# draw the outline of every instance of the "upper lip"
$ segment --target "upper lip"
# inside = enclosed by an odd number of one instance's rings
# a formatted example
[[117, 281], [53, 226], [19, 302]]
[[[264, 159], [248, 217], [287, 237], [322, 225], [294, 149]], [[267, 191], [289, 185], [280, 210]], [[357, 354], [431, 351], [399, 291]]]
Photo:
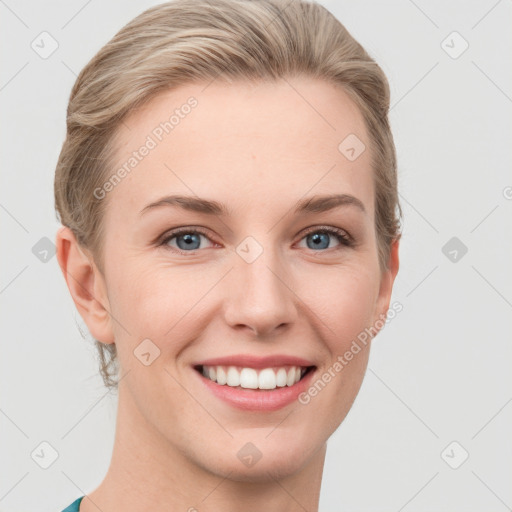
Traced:
[[314, 363], [306, 359], [294, 356], [282, 355], [256, 356], [245, 354], [238, 354], [208, 359], [197, 362], [194, 366], [238, 366], [259, 369], [289, 365], [305, 367], [314, 366]]

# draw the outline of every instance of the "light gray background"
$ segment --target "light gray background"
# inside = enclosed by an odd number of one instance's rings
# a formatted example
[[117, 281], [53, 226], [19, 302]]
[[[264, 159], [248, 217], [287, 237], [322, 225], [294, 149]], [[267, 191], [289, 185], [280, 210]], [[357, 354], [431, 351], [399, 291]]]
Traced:
[[[392, 300], [402, 302], [404, 309], [375, 340], [366, 378], [350, 414], [329, 442], [320, 505], [321, 511], [504, 511], [512, 508], [512, 388], [511, 383], [512, 229], [512, 115], [511, 1], [328, 1], [323, 2], [383, 67], [392, 88], [391, 120], [398, 153], [401, 197], [405, 217], [401, 247], [401, 266]], [[74, 307], [55, 257], [43, 263], [31, 250], [44, 236], [54, 241], [58, 224], [53, 213], [53, 180], [55, 164], [65, 135], [65, 108], [76, 74], [108, 39], [129, 20], [157, 2], [134, 0], [44, 2], [0, 0], [2, 64], [0, 99], [2, 114], [2, 164], [0, 196], [1, 247], [0, 308], [2, 317], [1, 398], [0, 410], [1, 440], [0, 511], [58, 511], [99, 484], [108, 468], [113, 441], [116, 399], [105, 391], [98, 373], [92, 341], [81, 338], [77, 326], [85, 327]], [[44, 60], [30, 46], [43, 30], [49, 32], [60, 47]], [[55, 448], [59, 458], [47, 469], [42, 469], [30, 455], [45, 441]], [[453, 263], [441, 249], [454, 236], [469, 248], [466, 254]], [[450, 57], [461, 48], [462, 40], [452, 37], [441, 43], [455, 30], [470, 46], [459, 58]], [[470, 456], [457, 470], [449, 467], [458, 463], [466, 450]], [[458, 442], [442, 458], [441, 453], [453, 441]]]

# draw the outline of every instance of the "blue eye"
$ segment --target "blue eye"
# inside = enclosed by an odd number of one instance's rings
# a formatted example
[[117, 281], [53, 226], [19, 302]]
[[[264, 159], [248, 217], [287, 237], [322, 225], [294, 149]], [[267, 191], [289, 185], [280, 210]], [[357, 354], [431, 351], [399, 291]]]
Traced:
[[[172, 233], [167, 237], [163, 240], [161, 245], [165, 245], [178, 250], [178, 252], [188, 252], [198, 250], [201, 242], [201, 236], [209, 240], [206, 234], [201, 231], [195, 230], [187, 229], [185, 230], [179, 230]], [[171, 246], [170, 242], [175, 239], [177, 247]]]
[[338, 248], [340, 247], [329, 247], [330, 241], [333, 237], [338, 241], [341, 246], [351, 247], [353, 243], [350, 237], [342, 230], [335, 228], [313, 228], [302, 238], [307, 240], [307, 248], [314, 250], [323, 249]]
[[[313, 227], [300, 240], [306, 240], [306, 247], [316, 252], [321, 252], [326, 249], [341, 249], [344, 247], [351, 247], [355, 244], [350, 236], [343, 230], [337, 228], [327, 227]], [[170, 233], [158, 244], [181, 254], [192, 253], [201, 249], [201, 237], [211, 242], [206, 232], [197, 229], [187, 228], [175, 230]], [[338, 246], [331, 246], [331, 242], [333, 238], [338, 242]], [[171, 241], [176, 243], [171, 245]]]

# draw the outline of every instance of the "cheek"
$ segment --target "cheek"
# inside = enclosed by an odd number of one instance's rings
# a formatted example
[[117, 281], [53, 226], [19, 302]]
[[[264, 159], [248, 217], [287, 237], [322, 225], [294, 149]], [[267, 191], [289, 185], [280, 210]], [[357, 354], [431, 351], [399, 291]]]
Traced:
[[[217, 280], [215, 273], [201, 273], [202, 279], [197, 279], [198, 271], [191, 265], [172, 268], [157, 262], [151, 265], [144, 265], [142, 261], [134, 261], [131, 265], [128, 258], [113, 271], [111, 286], [115, 291], [112, 295], [114, 316], [126, 329], [115, 325], [116, 333], [122, 339], [127, 338], [127, 330], [130, 334], [130, 346], [138, 344], [143, 338], [149, 338], [162, 349], [168, 350], [169, 340], [180, 340], [192, 335], [190, 328], [198, 323], [196, 319], [208, 302], [200, 300]], [[174, 350], [180, 350], [178, 344], [173, 343]]]
[[376, 273], [365, 267], [355, 266], [334, 267], [324, 274], [314, 272], [307, 279], [301, 278], [303, 284], [297, 293], [318, 320], [324, 339], [328, 342], [330, 351], [339, 353], [356, 338], [358, 334], [371, 324], [377, 296], [378, 284]]
[[305, 289], [301, 292], [308, 295], [309, 300], [307, 304], [320, 320], [317, 324], [328, 353], [324, 367], [320, 368], [318, 379], [314, 381], [301, 402], [311, 418], [323, 418], [321, 425], [324, 432], [332, 433], [344, 419], [351, 407], [358, 393], [363, 380], [368, 361], [371, 339], [367, 337], [361, 342], [361, 334], [365, 335], [365, 329], [371, 325], [377, 292], [376, 273], [355, 266], [336, 269], [329, 278], [316, 281], [323, 286], [313, 286], [308, 293]]

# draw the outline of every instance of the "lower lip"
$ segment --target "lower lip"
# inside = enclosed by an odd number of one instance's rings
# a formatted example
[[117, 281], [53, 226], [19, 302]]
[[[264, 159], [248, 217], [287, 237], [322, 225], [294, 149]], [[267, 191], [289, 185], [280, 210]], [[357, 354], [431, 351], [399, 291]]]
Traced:
[[221, 385], [205, 377], [195, 370], [194, 371], [198, 376], [206, 387], [216, 396], [231, 405], [237, 408], [248, 411], [273, 411], [278, 410], [290, 404], [299, 398], [297, 397], [308, 388], [316, 369], [309, 371], [300, 381], [291, 386], [280, 387], [272, 390], [247, 389], [238, 387], [231, 387], [227, 385]]

